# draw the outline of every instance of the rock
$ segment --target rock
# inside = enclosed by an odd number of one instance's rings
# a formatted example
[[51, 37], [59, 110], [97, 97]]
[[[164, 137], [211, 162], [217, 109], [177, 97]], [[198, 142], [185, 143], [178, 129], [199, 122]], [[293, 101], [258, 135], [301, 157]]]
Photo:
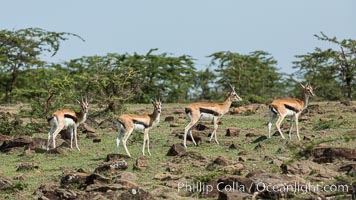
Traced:
[[94, 129], [87, 124], [85, 123], [83, 123], [84, 132], [83, 130], [83, 132], [88, 134], [89, 133], [96, 133], [95, 129]]
[[254, 148], [254, 150], [258, 151], [262, 151], [264, 148], [259, 142]]
[[[58, 135], [60, 136], [57, 138], [60, 138], [64, 140], [69, 140], [70, 142], [71, 137], [71, 133], [69, 129], [64, 130], [62, 129], [59, 133]], [[79, 141], [79, 136], [78, 139]]]
[[260, 136], [254, 133], [248, 133], [244, 136], [247, 137], [255, 137]]
[[233, 174], [239, 173], [239, 170], [240, 172], [243, 168], [244, 170], [244, 165], [241, 163], [237, 163], [233, 165], [224, 166], [222, 169], [223, 171]]
[[131, 158], [127, 155], [121, 154], [108, 154], [105, 160], [105, 162], [117, 161], [118, 160], [127, 159]]
[[128, 163], [124, 160], [118, 160], [116, 161], [112, 161], [108, 163], [103, 164], [98, 167], [94, 170], [94, 173], [98, 173], [106, 175], [108, 175], [120, 173], [128, 168]]
[[[32, 149], [46, 149], [47, 147], [47, 139], [41, 138], [32, 138], [32, 142], [28, 145], [27, 144], [27, 148]], [[56, 145], [60, 146], [64, 141], [62, 140], [56, 140]]]
[[[282, 174], [263, 173], [259, 173], [252, 176], [250, 178], [253, 182], [254, 185], [256, 189], [253, 191], [261, 191], [258, 193], [258, 197], [265, 199], [266, 198], [278, 199], [283, 198], [289, 198], [293, 197], [294, 193], [294, 190], [288, 187], [290, 189], [288, 190], [285, 189], [286, 185], [289, 186], [293, 187], [297, 184], [299, 185], [298, 186], [307, 184], [306, 183], [306, 181], [298, 176]], [[267, 186], [272, 187], [272, 185], [274, 189], [272, 191], [269, 187], [267, 190]], [[299, 188], [295, 188], [296, 191]]]
[[31, 162], [27, 163], [21, 163], [19, 167], [18, 167], [16, 171], [23, 171], [27, 170], [38, 169], [39, 167], [39, 163]]
[[310, 121], [311, 117], [303, 115], [299, 117], [299, 122], [306, 121]]
[[169, 166], [167, 166], [166, 171], [174, 175], [182, 174], [183, 173], [180, 166], [179, 165], [169, 164]]
[[170, 125], [168, 126], [173, 127], [179, 127], [181, 125], [177, 123], [170, 123]]
[[177, 176], [173, 175], [169, 173], [168, 173], [164, 172], [166, 173], [161, 173], [154, 175], [154, 179], [162, 181], [171, 180], [177, 180], [180, 178]]
[[319, 121], [324, 122], [329, 122], [334, 120], [331, 118], [321, 117], [320, 119], [319, 117]]
[[203, 189], [201, 190], [199, 195], [203, 198], [214, 198], [218, 196], [219, 195], [218, 186], [217, 188], [218, 180], [216, 179], [214, 179], [212, 180], [207, 183], [206, 182], [206, 186], [204, 190]]
[[70, 189], [82, 189], [86, 187], [87, 185], [87, 179], [90, 175], [90, 174], [78, 172], [75, 172], [71, 173], [67, 173], [62, 175], [61, 181], [61, 185], [63, 188]]
[[278, 148], [276, 152], [277, 153], [282, 154], [288, 152], [288, 149], [286, 147], [282, 146], [283, 147]]
[[356, 177], [356, 163], [353, 163], [345, 165], [341, 167], [340, 167], [338, 171], [342, 172], [346, 172], [346, 176], [347, 175], [351, 177]]
[[233, 143], [229, 146], [229, 149], [237, 149], [238, 147], [239, 146]]
[[117, 124], [116, 119], [106, 119], [102, 121], [97, 125], [102, 129], [109, 128], [115, 130], [117, 130]]
[[174, 116], [168, 116], [166, 117], [165, 117], [164, 121], [166, 122], [170, 122], [174, 121]]
[[228, 192], [233, 190], [235, 191], [239, 191], [248, 193], [253, 192], [255, 187], [253, 182], [250, 178], [246, 178], [241, 176], [235, 175], [224, 175], [218, 179], [217, 183], [219, 191], [224, 191]]
[[96, 137], [94, 138], [93, 139], [93, 143], [100, 143], [101, 142], [101, 138], [100, 137]]
[[99, 134], [95, 132], [94, 133], [92, 132], [87, 132], [86, 137], [87, 138], [99, 138]]
[[305, 176], [314, 176], [323, 178], [327, 178], [327, 179], [339, 176], [339, 173], [338, 173], [327, 167], [311, 161], [307, 160], [302, 160], [304, 161], [299, 161], [291, 163], [285, 164], [281, 164], [280, 168], [284, 174], [302, 175]]
[[13, 187], [13, 182], [9, 179], [0, 175], [0, 191], [3, 190]]
[[94, 119], [89, 116], [91, 115], [89, 115], [86, 120], [85, 123], [87, 125], [93, 127], [94, 125], [94, 127], [99, 125], [99, 123]]
[[242, 192], [238, 190], [232, 191], [224, 190], [221, 192], [219, 192], [218, 200], [248, 200], [253, 199], [253, 195], [243, 192]]
[[219, 156], [212, 162], [217, 165], [227, 166], [230, 162], [230, 161], [226, 159], [226, 158], [222, 156]]
[[236, 128], [228, 128], [226, 131], [226, 136], [233, 137], [238, 137], [241, 130]]
[[136, 188], [131, 188], [122, 193], [121, 194], [118, 198], [119, 199], [130, 200], [128, 199], [137, 200], [154, 200], [154, 199], [150, 193], [143, 190], [144, 189]]
[[238, 161], [242, 162], [246, 162], [246, 158], [244, 157], [239, 156], [238, 159]]
[[341, 101], [340, 103], [346, 106], [351, 106], [352, 104], [350, 100], [344, 100], [346, 101]]
[[125, 171], [121, 173], [121, 179], [124, 180], [130, 181], [133, 182], [137, 180], [137, 175], [133, 173]]
[[183, 155], [187, 153], [186, 150], [182, 144], [173, 144], [167, 153], [166, 156], [172, 156]]
[[9, 151], [11, 148], [22, 147], [28, 146], [32, 141], [32, 138], [27, 136], [22, 136], [9, 140], [4, 140], [2, 145], [0, 147], [0, 151]]
[[48, 199], [54, 200], [65, 199], [83, 199], [83, 198], [80, 193], [75, 192], [69, 189], [64, 189], [60, 188], [56, 185], [52, 183], [48, 183], [50, 184], [42, 184], [34, 193], [35, 196], [39, 199], [47, 200]]
[[45, 152], [48, 154], [56, 154], [67, 155], [68, 153], [68, 151], [62, 147], [62, 144], [61, 146], [54, 149], [53, 148], [48, 150], [48, 151]]
[[254, 170], [248, 173], [248, 174], [244, 177], [249, 178], [257, 174], [265, 173], [265, 170], [259, 169], [255, 169], [257, 170]]
[[195, 128], [195, 129], [199, 131], [204, 131], [212, 129], [207, 126], [203, 124], [200, 123], [196, 125]]
[[316, 147], [318, 148], [314, 148], [313, 153], [314, 158], [313, 161], [319, 163], [331, 163], [335, 161], [337, 159], [341, 159], [341, 158], [349, 160], [356, 160], [356, 149], [353, 149], [341, 147]]
[[238, 155], [246, 155], [251, 154], [247, 151], [242, 151], [237, 154]]
[[5, 141], [8, 141], [12, 139], [12, 137], [6, 135], [0, 134], [0, 150], [1, 148], [1, 147]]
[[141, 157], [137, 158], [135, 163], [133, 167], [134, 170], [141, 170], [147, 167], [148, 167], [148, 161], [146, 157], [144, 156], [139, 156]]
[[267, 139], [267, 136], [261, 136], [259, 137], [252, 142], [253, 143], [258, 143], [263, 141]]

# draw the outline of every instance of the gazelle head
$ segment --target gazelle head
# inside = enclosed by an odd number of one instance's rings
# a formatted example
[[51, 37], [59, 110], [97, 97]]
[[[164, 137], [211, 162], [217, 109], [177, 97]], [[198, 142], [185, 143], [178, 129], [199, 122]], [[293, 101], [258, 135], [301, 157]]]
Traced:
[[300, 83], [300, 85], [301, 85], [303, 89], [303, 93], [308, 96], [315, 96], [315, 94], [313, 92], [313, 88], [308, 82], [304, 87], [304, 85]]
[[153, 104], [155, 111], [157, 111], [160, 115], [162, 107], [162, 103], [160, 99], [159, 100], [155, 100], [151, 99], [151, 103]]
[[83, 112], [84, 113], [88, 113], [88, 111], [89, 105], [87, 95], [85, 98], [85, 102], [82, 97], [81, 102], [78, 100], [77, 101], [79, 105], [80, 105]]
[[236, 92], [235, 93], [235, 88], [230, 84], [229, 84], [231, 88], [231, 92], [229, 93], [229, 97], [231, 101], [242, 101], [242, 98], [238, 96]]

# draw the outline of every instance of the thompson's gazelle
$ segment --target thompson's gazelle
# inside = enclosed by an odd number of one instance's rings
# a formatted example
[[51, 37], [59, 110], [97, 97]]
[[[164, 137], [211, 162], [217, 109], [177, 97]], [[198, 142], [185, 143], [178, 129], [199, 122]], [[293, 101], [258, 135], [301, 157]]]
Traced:
[[314, 95], [312, 86], [308, 83], [304, 86], [304, 85], [300, 83], [301, 86], [303, 90], [301, 99], [293, 98], [287, 98], [277, 99], [272, 102], [269, 106], [269, 111], [270, 119], [268, 125], [269, 137], [271, 137], [271, 131], [272, 123], [278, 115], [279, 116], [277, 122], [276, 121], [276, 126], [282, 138], [285, 139], [280, 127], [283, 120], [286, 116], [290, 116], [290, 120], [289, 139], [291, 139], [291, 133], [293, 125], [293, 121], [295, 120], [297, 132], [297, 136], [299, 140], [301, 140], [300, 138], [298, 124], [298, 119], [300, 115], [305, 108], [307, 108], [310, 95], [311, 96], [316, 96]]
[[49, 123], [51, 127], [49, 133], [48, 132], [47, 150], [49, 150], [50, 143], [50, 139], [52, 136], [53, 142], [53, 148], [57, 148], [56, 147], [55, 139], [62, 129], [63, 130], [69, 129], [71, 134], [71, 149], [72, 147], [73, 137], [75, 141], [76, 148], [80, 151], [77, 140], [77, 127], [86, 120], [89, 106], [87, 97], [86, 97], [84, 102], [83, 97], [81, 102], [77, 100], [78, 104], [82, 107], [80, 112], [76, 112], [72, 110], [65, 110], [67, 109], [59, 110], [55, 111], [52, 115], [48, 120]]
[[217, 136], [216, 132], [218, 128], [218, 119], [228, 112], [233, 101], [243, 101], [236, 93], [234, 88], [230, 84], [231, 92], [229, 92], [224, 102], [217, 103], [215, 102], [199, 102], [191, 104], [185, 108], [185, 112], [188, 117], [190, 121], [188, 125], [185, 127], [184, 134], [184, 147], [187, 148], [186, 143], [188, 131], [190, 135], [193, 143], [197, 145], [192, 134], [192, 130], [193, 126], [197, 124], [198, 121], [209, 121], [213, 122], [214, 129], [213, 130], [210, 139], [210, 143], [213, 137], [214, 137], [216, 143], [219, 144], [217, 140]]
[[145, 155], [145, 146], [147, 142], [147, 150], [149, 155], [151, 155], [149, 147], [149, 130], [159, 124], [162, 106], [162, 102], [159, 100], [150, 100], [153, 105], [154, 109], [152, 114], [124, 114], [118, 117], [118, 135], [116, 140], [116, 144], [118, 153], [119, 153], [119, 146], [121, 139], [126, 152], [129, 157], [131, 157], [126, 145], [128, 139], [134, 130], [140, 131], [144, 133], [144, 139], [143, 143], [142, 154]]

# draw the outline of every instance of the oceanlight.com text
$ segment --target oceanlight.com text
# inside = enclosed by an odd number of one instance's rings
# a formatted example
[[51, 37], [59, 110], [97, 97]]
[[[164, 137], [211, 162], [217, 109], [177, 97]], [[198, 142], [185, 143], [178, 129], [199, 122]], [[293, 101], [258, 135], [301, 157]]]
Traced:
[[226, 185], [222, 182], [221, 182], [216, 185], [209, 184], [202, 182], [196, 182], [192, 183], [184, 182], [178, 182], [178, 192], [182, 191], [192, 193], [196, 192], [208, 194], [214, 190], [221, 192], [231, 192], [235, 191], [246, 192], [263, 192], [268, 191], [266, 192], [297, 193], [302, 193], [304, 194], [312, 192], [312, 193], [327, 192], [333, 193], [336, 192], [340, 192], [345, 193], [349, 192], [350, 188], [347, 184], [343, 185], [329, 185], [313, 184], [309, 182], [307, 183], [301, 183], [297, 182], [293, 183], [288, 183], [272, 184], [261, 182], [255, 183], [250, 186], [246, 186], [238, 182], [233, 182], [232, 184]]

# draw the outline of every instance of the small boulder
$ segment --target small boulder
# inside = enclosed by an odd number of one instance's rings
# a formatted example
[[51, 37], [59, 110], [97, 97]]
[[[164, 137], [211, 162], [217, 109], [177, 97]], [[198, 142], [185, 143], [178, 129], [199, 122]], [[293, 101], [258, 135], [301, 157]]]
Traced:
[[19, 167], [18, 167], [16, 171], [24, 171], [28, 170], [37, 169], [39, 168], [39, 163], [31, 162], [27, 162], [29, 163], [21, 163]]
[[187, 153], [186, 150], [182, 144], [173, 144], [169, 150], [166, 155], [168, 156], [172, 156], [183, 155]]
[[237, 128], [228, 128], [226, 131], [226, 136], [233, 137], [238, 137], [241, 130]]
[[168, 116], [166, 117], [165, 117], [164, 121], [166, 122], [170, 122], [174, 121], [174, 116]]

